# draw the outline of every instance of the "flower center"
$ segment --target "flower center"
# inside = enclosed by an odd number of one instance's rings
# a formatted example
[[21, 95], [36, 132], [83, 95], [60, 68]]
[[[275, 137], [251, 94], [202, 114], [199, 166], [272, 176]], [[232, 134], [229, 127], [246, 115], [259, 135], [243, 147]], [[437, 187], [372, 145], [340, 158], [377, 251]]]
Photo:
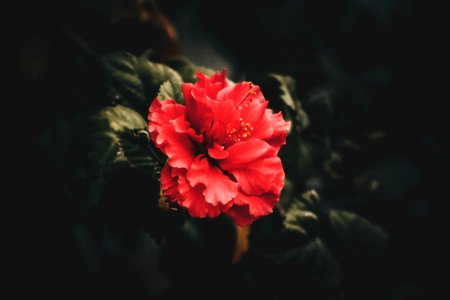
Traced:
[[226, 131], [229, 140], [233, 141], [234, 142], [239, 142], [248, 139], [252, 133], [253, 129], [253, 128], [250, 123], [246, 122], [241, 118], [239, 119], [240, 125], [238, 128], [234, 128]]

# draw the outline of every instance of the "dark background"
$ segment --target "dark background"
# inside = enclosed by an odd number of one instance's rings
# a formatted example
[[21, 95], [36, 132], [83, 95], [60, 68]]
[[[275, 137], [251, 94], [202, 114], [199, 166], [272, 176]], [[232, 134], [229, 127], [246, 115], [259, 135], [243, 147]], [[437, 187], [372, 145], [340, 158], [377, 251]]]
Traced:
[[[437, 299], [448, 295], [447, 203], [448, 199], [448, 113], [444, 106], [448, 100], [448, 13], [438, 1], [375, 0], [227, 1], [158, 1], [159, 10], [153, 1], [81, 1], [25, 1], [16, 6], [10, 26], [16, 31], [12, 44], [16, 69], [14, 76], [20, 87], [16, 93], [26, 134], [15, 134], [18, 160], [13, 175], [23, 187], [13, 201], [19, 208], [17, 243], [18, 263], [11, 272], [18, 285], [17, 291], [53, 298], [139, 299], [249, 297], [280, 299], [291, 297], [305, 299]], [[227, 68], [233, 81], [250, 80], [264, 87], [263, 73], [289, 74], [295, 81], [296, 95], [309, 119], [299, 136], [291, 136], [287, 141], [298, 148], [287, 147], [283, 157], [292, 192], [298, 195], [313, 187], [322, 198], [317, 213], [320, 223], [317, 235], [327, 248], [293, 254], [289, 250], [311, 245], [300, 239], [293, 242], [280, 227], [281, 212], [257, 222], [251, 229], [250, 250], [236, 266], [228, 261], [235, 246], [234, 229], [227, 219], [189, 221], [195, 230], [166, 230], [170, 223], [140, 200], [151, 198], [158, 188], [147, 184], [149, 179], [136, 172], [113, 174], [101, 202], [92, 210], [73, 202], [59, 183], [69, 165], [79, 163], [67, 158], [82, 136], [59, 140], [47, 132], [66, 132], [60, 120], [75, 120], [89, 104], [89, 99], [104, 96], [95, 86], [102, 84], [95, 68], [85, 62], [73, 39], [101, 56], [121, 50], [139, 55], [152, 48], [152, 60], [169, 64], [173, 58], [184, 55], [195, 64], [218, 70]], [[383, 233], [357, 225], [342, 237], [329, 213], [335, 209], [350, 211], [376, 225]], [[274, 100], [275, 111], [283, 105]], [[268, 87], [266, 97], [273, 94]]]

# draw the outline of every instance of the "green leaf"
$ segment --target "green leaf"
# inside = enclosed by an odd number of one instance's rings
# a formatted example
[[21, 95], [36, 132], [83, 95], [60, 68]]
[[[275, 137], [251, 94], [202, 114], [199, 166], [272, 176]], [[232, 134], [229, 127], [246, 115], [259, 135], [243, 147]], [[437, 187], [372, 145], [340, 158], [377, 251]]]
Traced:
[[179, 74], [168, 66], [149, 61], [145, 56], [138, 57], [126, 52], [120, 52], [100, 57], [102, 64], [102, 73], [104, 77], [106, 93], [109, 97], [117, 102], [125, 104], [138, 111], [142, 116], [146, 117], [151, 102], [157, 95], [161, 85], [166, 82], [170, 82], [174, 85], [181, 85], [182, 80]]
[[311, 231], [310, 227], [316, 227], [319, 222], [317, 215], [309, 211], [299, 210], [292, 209], [286, 217], [285, 222], [285, 228], [291, 232], [295, 233], [299, 235], [309, 236]]
[[315, 163], [317, 154], [313, 145], [309, 144], [302, 138], [298, 139], [302, 131], [309, 126], [309, 120], [308, 116], [304, 110], [297, 94], [295, 80], [291, 77], [278, 74], [269, 73], [264, 75], [256, 81], [261, 87], [266, 99], [269, 99], [269, 105], [275, 112], [282, 111], [284, 119], [291, 121], [291, 129], [287, 139], [286, 145], [281, 149], [280, 154], [287, 175], [292, 178], [296, 178], [301, 181], [305, 180], [313, 174], [315, 170]]
[[[318, 213], [320, 200], [318, 195], [315, 191], [311, 190], [305, 193], [299, 198], [294, 198], [287, 210], [282, 207], [278, 207], [281, 215], [284, 219], [281, 230], [270, 231], [266, 230], [267, 238], [259, 238], [259, 244], [250, 244], [252, 259], [248, 258], [255, 271], [255, 275], [258, 279], [271, 284], [275, 287], [276, 294], [287, 299], [289, 295], [300, 292], [304, 295], [314, 294], [314, 299], [334, 299], [329, 296], [334, 295], [341, 282], [340, 266], [336, 258], [328, 247], [326, 242], [321, 236], [319, 230], [321, 220]], [[260, 222], [265, 222], [265, 219]]]
[[[177, 86], [181, 93], [181, 87], [182, 79], [180, 75], [174, 70], [166, 65], [152, 62], [148, 60], [144, 57], [140, 57], [137, 64], [136, 69], [144, 85], [146, 92], [149, 97], [153, 96], [152, 100], [160, 90], [162, 85], [167, 82], [171, 82], [172, 85]], [[157, 97], [161, 100], [166, 98]]]
[[341, 240], [352, 253], [359, 254], [363, 254], [373, 258], [376, 258], [380, 256], [385, 248], [388, 237], [384, 230], [377, 226], [371, 223], [366, 219], [356, 214], [347, 211], [339, 210], [331, 210], [329, 213], [329, 218], [331, 225], [339, 239]]
[[160, 173], [164, 160], [153, 146], [149, 139], [146, 122], [136, 111], [121, 105], [102, 108], [94, 111], [83, 120], [84, 126], [78, 133], [82, 142], [76, 150], [77, 156], [73, 157], [72, 163], [75, 167], [66, 187], [74, 203], [78, 203], [80, 218], [90, 216], [95, 219], [113, 225], [117, 228], [138, 228], [146, 231], [156, 238], [160, 238], [182, 226], [183, 222], [182, 211], [170, 208], [164, 209], [160, 206]]
[[163, 100], [168, 99], [172, 99], [176, 101], [177, 103], [184, 104], [184, 99], [181, 87], [181, 82], [167, 81], [160, 86], [160, 87], [158, 95], [158, 99]]
[[294, 110], [296, 109], [297, 103], [296, 105], [296, 100], [293, 98], [295, 94], [295, 82], [293, 78], [289, 76], [283, 76], [278, 74], [274, 74], [272, 73], [268, 75], [274, 78], [280, 83], [280, 87], [279, 87], [281, 91], [280, 97], [287, 106]]
[[134, 55], [126, 52], [119, 52], [104, 56], [99, 56], [103, 66], [102, 73], [105, 77], [103, 79], [107, 95], [113, 99], [129, 104], [131, 107], [140, 109], [147, 99], [147, 96], [141, 80], [136, 70], [136, 66], [138, 61]]
[[296, 90], [295, 81], [292, 77], [278, 74], [271, 73], [267, 75], [271, 78], [275, 79], [278, 87], [277, 96], [275, 97], [281, 101], [290, 111], [293, 115], [293, 120], [298, 127], [298, 130], [308, 127], [309, 123], [309, 119], [307, 114], [303, 109]]
[[293, 203], [290, 206], [285, 215], [284, 222], [284, 228], [287, 233], [295, 235], [296, 238], [302, 237], [303, 238], [313, 238], [316, 236], [319, 225], [319, 219], [317, 215], [318, 205], [319, 198], [317, 194], [314, 190], [310, 190], [302, 195], [301, 199], [295, 199]]
[[[155, 180], [159, 177], [160, 163], [155, 156], [151, 154], [148, 135], [141, 135], [140, 131], [147, 132], [147, 123], [136, 111], [120, 105], [95, 110], [87, 118], [80, 121], [84, 126], [79, 125], [79, 130], [74, 138], [82, 142], [74, 147], [75, 154], [70, 158], [71, 171], [66, 180], [66, 191], [74, 201], [79, 203], [82, 216], [88, 214], [99, 202], [108, 183], [110, 175], [123, 170], [135, 170]], [[155, 195], [155, 201], [159, 191], [158, 188]]]
[[150, 154], [148, 146], [150, 146], [147, 131], [147, 123], [136, 111], [121, 105], [104, 108], [93, 114], [90, 119], [92, 125], [89, 131], [88, 139], [89, 156], [91, 163], [91, 167], [100, 174], [104, 174], [116, 168], [138, 168], [150, 172], [157, 172], [158, 161]]
[[296, 271], [296, 273], [312, 283], [327, 287], [337, 287], [340, 282], [340, 274], [338, 261], [336, 259], [320, 238], [316, 238], [299, 247], [291, 249], [278, 256], [274, 263], [276, 265], [287, 268], [286, 273], [291, 274]]

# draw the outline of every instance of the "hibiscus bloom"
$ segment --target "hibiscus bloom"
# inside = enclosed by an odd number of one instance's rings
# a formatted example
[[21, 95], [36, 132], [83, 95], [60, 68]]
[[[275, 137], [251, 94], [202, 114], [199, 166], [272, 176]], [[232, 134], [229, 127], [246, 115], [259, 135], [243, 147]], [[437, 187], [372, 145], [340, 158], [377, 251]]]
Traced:
[[161, 172], [161, 185], [165, 196], [170, 200], [186, 208], [191, 216], [202, 218], [207, 216], [211, 218], [216, 217], [223, 212], [232, 218], [238, 226], [246, 226], [263, 216], [270, 214], [279, 199], [285, 176], [280, 158], [276, 155], [285, 142], [290, 123], [284, 121], [281, 113], [273, 114], [258, 86], [246, 81], [229, 87], [224, 70], [221, 74], [217, 73], [210, 77], [197, 72], [198, 83], [192, 84], [182, 84], [185, 105], [178, 104], [172, 99], [159, 100], [155, 98], [149, 109], [149, 131], [153, 142], [169, 158]]

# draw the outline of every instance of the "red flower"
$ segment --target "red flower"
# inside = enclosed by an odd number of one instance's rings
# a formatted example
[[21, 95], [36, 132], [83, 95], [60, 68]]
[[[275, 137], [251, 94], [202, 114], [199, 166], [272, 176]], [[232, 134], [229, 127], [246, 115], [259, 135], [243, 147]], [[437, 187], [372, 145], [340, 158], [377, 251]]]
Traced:
[[172, 99], [161, 101], [155, 98], [150, 107], [149, 120], [149, 130], [153, 141], [160, 150], [167, 155], [168, 160], [161, 172], [161, 183], [164, 193], [170, 201], [176, 202], [187, 209], [191, 216], [202, 218], [208, 216], [212, 218], [217, 216], [222, 212], [230, 216], [238, 225], [247, 226], [260, 217], [270, 214], [278, 200], [283, 186], [284, 174], [280, 158], [276, 155], [285, 141], [290, 124], [284, 121], [281, 113], [273, 114], [272, 110], [266, 108], [268, 104], [258, 86], [247, 81], [228, 87], [224, 71], [209, 78], [200, 72], [197, 75], [199, 81], [195, 84], [182, 84], [185, 106], [178, 104]]

